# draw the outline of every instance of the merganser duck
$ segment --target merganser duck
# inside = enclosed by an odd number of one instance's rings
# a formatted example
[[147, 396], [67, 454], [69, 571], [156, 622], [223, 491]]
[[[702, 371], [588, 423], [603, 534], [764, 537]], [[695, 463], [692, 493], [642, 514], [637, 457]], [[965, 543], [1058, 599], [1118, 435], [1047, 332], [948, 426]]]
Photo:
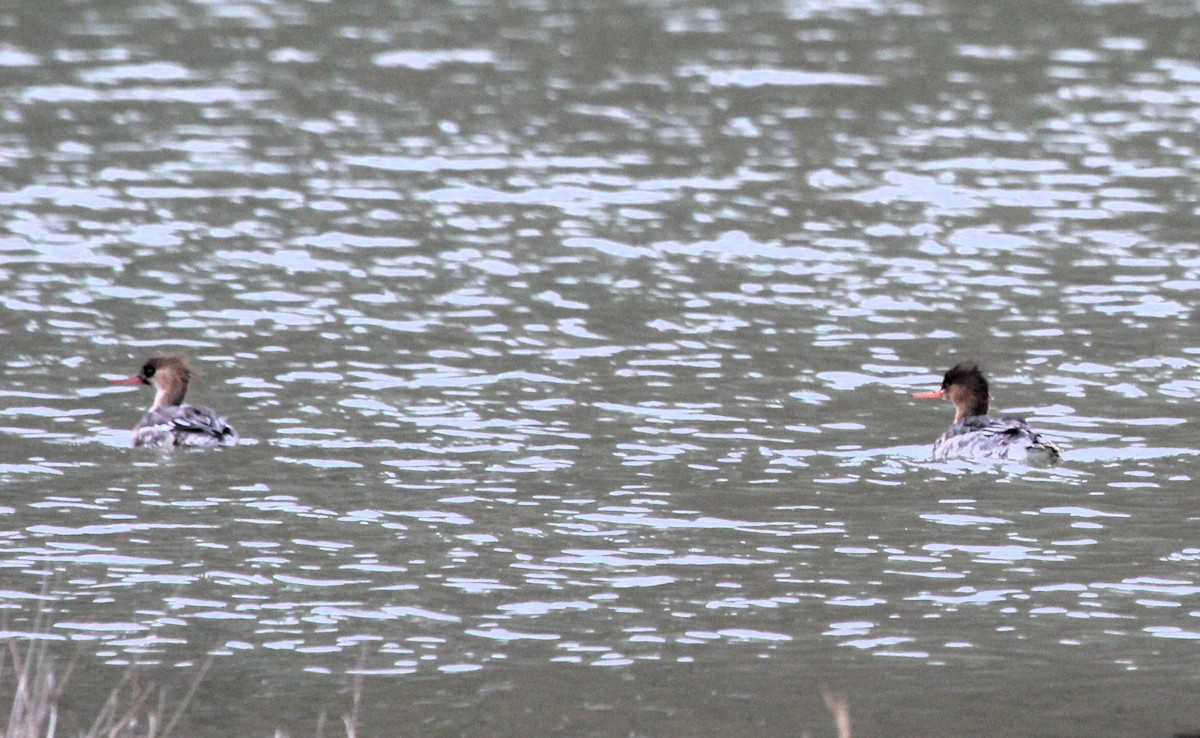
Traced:
[[124, 379], [110, 380], [113, 384], [138, 384], [153, 385], [156, 389], [155, 399], [149, 410], [133, 430], [133, 445], [166, 447], [185, 446], [232, 446], [238, 442], [239, 436], [224, 418], [205, 407], [182, 404], [186, 393], [191, 372], [182, 356], [172, 354], [155, 357], [146, 362], [139, 374]]
[[989, 458], [1021, 461], [1032, 459], [1053, 463], [1061, 456], [1061, 448], [1044, 438], [1023, 419], [1014, 417], [995, 417], [988, 415], [990, 395], [987, 381], [978, 366], [968, 363], [959, 363], [945, 373], [940, 389], [936, 391], [913, 393], [913, 398], [934, 399], [949, 399], [956, 408], [954, 423], [934, 444], [933, 459], [960, 458]]

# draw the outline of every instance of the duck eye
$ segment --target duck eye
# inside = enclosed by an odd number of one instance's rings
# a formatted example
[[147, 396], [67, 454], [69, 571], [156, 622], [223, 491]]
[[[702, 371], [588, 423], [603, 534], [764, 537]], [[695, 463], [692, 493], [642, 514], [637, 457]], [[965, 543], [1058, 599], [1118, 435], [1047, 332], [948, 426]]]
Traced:
[[142, 376], [148, 379], [154, 376], [155, 372], [155, 368], [152, 364], [148, 363], [142, 367]]

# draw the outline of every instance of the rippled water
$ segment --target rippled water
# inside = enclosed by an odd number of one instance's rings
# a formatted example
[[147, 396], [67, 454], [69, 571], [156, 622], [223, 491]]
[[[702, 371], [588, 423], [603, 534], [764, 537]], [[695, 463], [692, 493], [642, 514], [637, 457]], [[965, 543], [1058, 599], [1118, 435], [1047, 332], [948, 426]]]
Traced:
[[[1156, 3], [631, 2], [605, 8], [525, 0], [509, 3], [74, 2], [70, 21], [35, 4], [0, 10], [2, 382], [0, 386], [0, 595], [10, 639], [35, 631], [39, 602], [62, 654], [81, 652], [99, 700], [132, 662], [170, 680], [215, 653], [213, 668], [188, 712], [187, 735], [313, 733], [320, 712], [347, 713], [354, 674], [364, 674], [362, 725], [366, 734], [834, 735], [821, 688], [846, 695], [857, 735], [1163, 735], [1200, 729], [1194, 703], [1200, 624], [1200, 543], [1195, 536], [1200, 346], [1191, 323], [1200, 276], [1196, 231], [1200, 82], [1193, 8]], [[997, 409], [1027, 416], [1069, 450], [1054, 469], [928, 462], [951, 408], [909, 399], [963, 358], [988, 368]], [[150, 393], [105, 383], [165, 349], [186, 351], [200, 372], [189, 397], [226, 413], [247, 442], [231, 451], [168, 453], [127, 447]]]

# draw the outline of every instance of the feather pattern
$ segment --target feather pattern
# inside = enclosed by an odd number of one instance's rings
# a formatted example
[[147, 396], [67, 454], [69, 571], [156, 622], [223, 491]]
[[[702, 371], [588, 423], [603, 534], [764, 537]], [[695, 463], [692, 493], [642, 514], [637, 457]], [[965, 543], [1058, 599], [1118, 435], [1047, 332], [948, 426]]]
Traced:
[[1038, 433], [1024, 419], [1013, 417], [995, 417], [988, 415], [979, 415], [966, 418], [953, 424], [934, 444], [933, 459], [984, 457], [1017, 461], [1036, 460], [1048, 462], [1057, 461], [1061, 454], [1061, 449]]
[[147, 412], [134, 431], [134, 446], [232, 446], [238, 442], [239, 436], [226, 420], [207, 407], [187, 405], [164, 406]]

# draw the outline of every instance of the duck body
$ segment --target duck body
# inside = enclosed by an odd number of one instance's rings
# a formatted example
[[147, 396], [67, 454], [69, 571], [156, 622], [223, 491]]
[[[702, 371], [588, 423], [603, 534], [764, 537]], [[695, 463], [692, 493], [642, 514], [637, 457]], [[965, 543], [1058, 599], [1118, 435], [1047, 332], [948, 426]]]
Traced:
[[133, 430], [133, 446], [173, 447], [186, 446], [211, 447], [236, 445], [240, 437], [226, 419], [207, 407], [183, 404], [191, 374], [183, 357], [172, 354], [153, 358], [146, 362], [139, 374], [112, 382], [119, 384], [139, 384], [155, 386], [156, 392], [153, 404]]
[[165, 406], [148, 411], [133, 430], [133, 445], [137, 447], [146, 446], [169, 447], [188, 446], [211, 447], [236, 445], [239, 439], [237, 432], [226, 420], [207, 407], [189, 405]]
[[1023, 419], [1015, 417], [994, 417], [987, 414], [965, 418], [954, 424], [934, 442], [933, 458], [938, 460], [956, 458], [989, 458], [1018, 461], [1037, 460], [1047, 462], [1057, 461], [1061, 453], [1059, 447], [1045, 439]]
[[954, 404], [956, 411], [954, 424], [934, 442], [933, 459], [969, 458], [1055, 463], [1061, 455], [1061, 449], [1034, 429], [1023, 419], [1009, 416], [995, 417], [988, 414], [990, 399], [988, 384], [980, 369], [975, 364], [961, 363], [946, 372], [940, 390], [913, 394], [916, 398], [947, 399]]

